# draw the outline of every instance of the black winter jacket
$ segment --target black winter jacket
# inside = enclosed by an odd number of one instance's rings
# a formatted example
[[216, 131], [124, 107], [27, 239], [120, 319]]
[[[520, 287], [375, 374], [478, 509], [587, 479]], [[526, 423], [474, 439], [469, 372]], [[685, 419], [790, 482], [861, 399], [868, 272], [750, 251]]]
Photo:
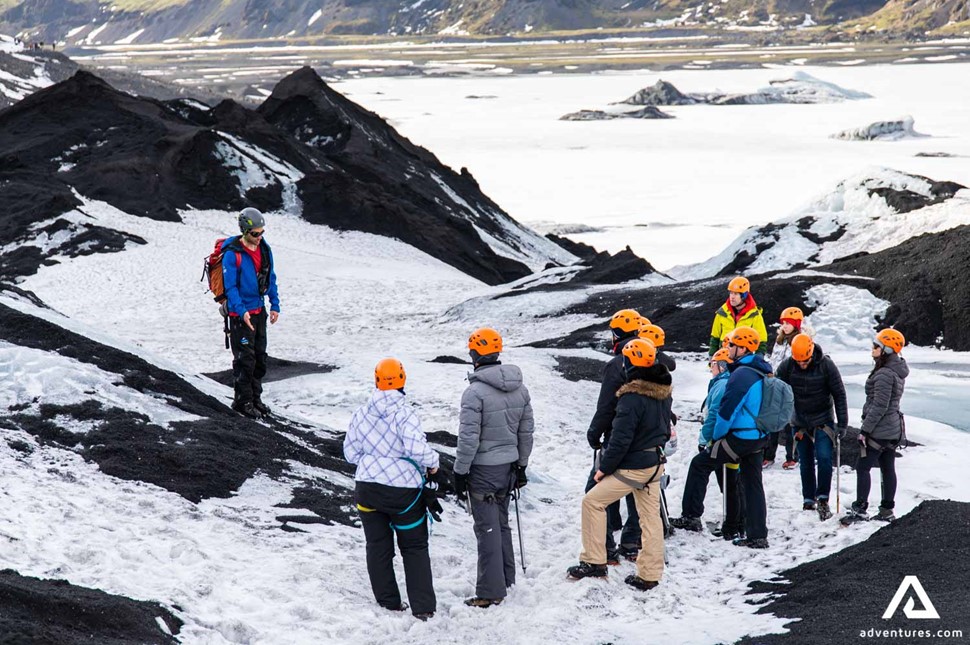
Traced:
[[838, 427], [848, 427], [848, 416], [846, 392], [839, 370], [830, 357], [826, 356], [817, 343], [808, 369], [801, 369], [790, 356], [777, 367], [776, 376], [791, 386], [794, 397], [794, 410], [791, 427], [798, 429], [812, 429], [822, 426], [833, 426], [833, 403]]
[[609, 440], [602, 452], [599, 470], [608, 475], [619, 469], [642, 469], [656, 466], [660, 461], [658, 448], [663, 446], [670, 438], [672, 380], [666, 368], [658, 364], [642, 372], [646, 380], [634, 380], [621, 387], [617, 392], [617, 407]]
[[604, 366], [600, 391], [597, 403], [597, 407], [587, 433], [587, 438], [591, 446], [605, 443], [609, 438], [617, 404], [616, 392], [626, 383], [623, 363], [622, 348], [634, 338], [628, 338], [617, 343], [614, 349], [615, 356]]

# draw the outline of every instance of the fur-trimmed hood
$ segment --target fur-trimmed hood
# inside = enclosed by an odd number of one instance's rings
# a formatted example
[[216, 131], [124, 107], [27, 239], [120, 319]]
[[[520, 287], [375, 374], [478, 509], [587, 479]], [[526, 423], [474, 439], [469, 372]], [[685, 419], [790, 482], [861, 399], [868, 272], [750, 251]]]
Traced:
[[622, 386], [618, 391], [616, 395], [618, 398], [628, 393], [632, 393], [637, 394], [658, 400], [663, 400], [672, 397], [672, 385], [666, 384], [661, 384], [643, 380], [634, 380]]

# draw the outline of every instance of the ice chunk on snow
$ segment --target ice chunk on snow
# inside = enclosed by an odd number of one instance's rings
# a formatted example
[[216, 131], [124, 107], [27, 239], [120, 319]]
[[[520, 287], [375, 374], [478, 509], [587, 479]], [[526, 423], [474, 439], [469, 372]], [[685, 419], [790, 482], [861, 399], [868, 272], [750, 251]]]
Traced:
[[858, 141], [878, 140], [885, 141], [894, 141], [909, 138], [923, 137], [928, 136], [915, 132], [914, 127], [914, 120], [912, 116], [905, 116], [895, 120], [875, 122], [867, 126], [845, 130], [831, 136], [835, 139]]

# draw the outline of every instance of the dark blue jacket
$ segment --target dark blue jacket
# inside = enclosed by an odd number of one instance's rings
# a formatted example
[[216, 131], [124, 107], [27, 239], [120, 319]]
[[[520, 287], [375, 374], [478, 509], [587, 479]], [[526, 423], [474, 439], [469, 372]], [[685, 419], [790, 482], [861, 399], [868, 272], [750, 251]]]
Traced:
[[762, 395], [762, 377], [757, 374], [755, 370], [766, 375], [773, 372], [773, 368], [761, 354], [745, 356], [738, 361], [727, 365], [731, 375], [728, 381], [720, 404], [713, 437], [715, 441], [724, 437], [730, 432], [739, 439], [756, 440], [763, 436], [756, 426], [755, 418], [760, 410]]
[[265, 307], [265, 296], [269, 297], [272, 311], [281, 311], [272, 252], [266, 240], [259, 241], [263, 263], [268, 262], [268, 270], [264, 267], [264, 279], [261, 285], [251, 257], [242, 248], [238, 237], [227, 238], [223, 245], [224, 255], [222, 265], [225, 292], [230, 313], [242, 316], [247, 312]]
[[672, 391], [670, 374], [664, 366], [658, 364], [642, 371], [642, 379], [633, 380], [621, 387], [616, 394], [618, 400], [609, 440], [602, 452], [599, 470], [608, 475], [619, 469], [639, 470], [656, 466], [660, 461], [659, 449], [670, 439]]

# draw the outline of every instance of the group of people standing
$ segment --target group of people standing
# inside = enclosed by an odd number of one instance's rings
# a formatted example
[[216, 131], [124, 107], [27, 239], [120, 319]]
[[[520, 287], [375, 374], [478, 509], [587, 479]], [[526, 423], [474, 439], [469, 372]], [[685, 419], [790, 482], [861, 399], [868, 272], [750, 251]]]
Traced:
[[[672, 527], [701, 532], [707, 483], [714, 472], [725, 499], [725, 516], [715, 532], [740, 547], [768, 549], [767, 508], [761, 471], [772, 462], [780, 438], [789, 451], [786, 461], [800, 464], [804, 509], [817, 512], [822, 521], [830, 519], [833, 458], [849, 431], [847, 397], [839, 369], [813, 338], [800, 307], [784, 309], [771, 356], [762, 309], [755, 303], [748, 279], [739, 276], [728, 284], [728, 298], [717, 312], [711, 334], [709, 364], [711, 374], [697, 446], [685, 482], [681, 516], [668, 522]], [[586, 438], [595, 455], [582, 504], [582, 550], [577, 564], [566, 571], [571, 579], [608, 576], [608, 567], [624, 558], [636, 562], [636, 572], [624, 580], [638, 591], [655, 588], [663, 577], [666, 506], [663, 487], [665, 464], [677, 445], [672, 401], [675, 360], [664, 351], [665, 332], [633, 309], [618, 311], [610, 320], [613, 356], [604, 368], [600, 394]], [[375, 369], [375, 389], [369, 402], [354, 413], [343, 445], [347, 460], [356, 465], [356, 498], [366, 539], [368, 572], [377, 603], [391, 610], [405, 611], [392, 567], [395, 534], [403, 559], [412, 614], [425, 621], [437, 610], [428, 553], [427, 484], [438, 477], [439, 455], [428, 445], [414, 411], [405, 404], [405, 370], [397, 359], [384, 359]], [[472, 334], [467, 345], [474, 369], [462, 398], [454, 473], [454, 490], [473, 515], [478, 548], [477, 592], [464, 604], [484, 608], [500, 604], [515, 581], [516, 571], [508, 503], [528, 481], [526, 470], [532, 449], [533, 416], [529, 393], [518, 367], [501, 363], [502, 337], [494, 329], [482, 328]], [[899, 405], [908, 368], [900, 355], [906, 340], [898, 330], [885, 329], [874, 335], [872, 355], [875, 365], [866, 383], [857, 477], [857, 498], [842, 523], [867, 519], [872, 467], [880, 466], [883, 484], [879, 511], [872, 519], [892, 521], [896, 486], [895, 449], [906, 439]], [[789, 424], [779, 432], [766, 431], [758, 422], [763, 398], [771, 397], [768, 379], [778, 379], [789, 386], [793, 403]], [[621, 516], [622, 500], [628, 513], [625, 524]]]

